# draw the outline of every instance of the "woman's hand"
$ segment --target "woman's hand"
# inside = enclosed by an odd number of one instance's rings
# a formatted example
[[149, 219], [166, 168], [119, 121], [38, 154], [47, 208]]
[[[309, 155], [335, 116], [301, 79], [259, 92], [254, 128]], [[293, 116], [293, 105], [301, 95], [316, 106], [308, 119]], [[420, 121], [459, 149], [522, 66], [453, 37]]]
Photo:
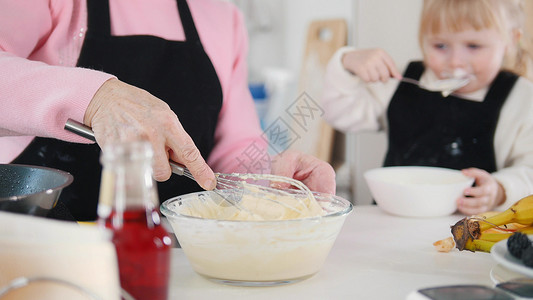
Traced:
[[183, 128], [176, 115], [165, 102], [143, 90], [115, 79], [110, 79], [104, 83], [94, 96], [85, 112], [84, 123], [93, 129], [97, 142], [102, 148], [109, 142], [143, 139], [151, 143], [154, 153], [154, 178], [159, 181], [168, 180], [171, 175], [171, 169], [169, 163], [169, 158], [186, 166], [204, 189], [213, 189], [215, 185], [214, 173], [206, 163], [191, 138]]
[[377, 48], [373, 49], [364, 49], [351, 51], [344, 54], [342, 61], [344, 68], [357, 76], [366, 82], [378, 82], [376, 81], [387, 82], [392, 77], [399, 79], [401, 79], [402, 75], [398, 70], [393, 60], [384, 50]]
[[470, 168], [462, 170], [462, 171], [465, 176], [475, 178], [475, 186], [464, 189], [464, 196], [457, 199], [458, 209], [460, 212], [466, 215], [472, 215], [481, 213], [492, 210], [497, 206], [501, 204], [505, 201], [505, 193], [504, 189], [498, 181], [489, 173], [483, 170], [475, 168]]
[[311, 155], [306, 154], [299, 151], [291, 150], [287, 150], [273, 158], [271, 173], [275, 175], [278, 175], [296, 179], [304, 183], [309, 189], [313, 191], [331, 194], [335, 194], [336, 190], [335, 172], [331, 165]]

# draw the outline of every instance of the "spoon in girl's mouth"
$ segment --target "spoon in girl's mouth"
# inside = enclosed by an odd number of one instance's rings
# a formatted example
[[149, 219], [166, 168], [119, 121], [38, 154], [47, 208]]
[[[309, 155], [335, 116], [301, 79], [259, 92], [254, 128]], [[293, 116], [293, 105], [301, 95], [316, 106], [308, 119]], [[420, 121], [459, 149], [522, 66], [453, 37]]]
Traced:
[[[455, 91], [467, 85], [475, 76], [463, 68], [456, 68], [449, 72], [444, 72], [441, 77], [446, 78], [445, 80], [449, 80], [450, 85], [450, 89], [444, 90], [441, 92], [444, 97], [446, 97]], [[455, 86], [451, 85], [455, 84]]]
[[463, 77], [455, 77], [433, 81], [428, 83], [422, 83], [419, 81], [411, 78], [403, 77], [401, 81], [417, 85], [421, 88], [428, 90], [428, 91], [441, 92], [444, 97], [448, 96], [455, 91], [465, 86], [470, 82], [471, 78], [470, 76], [465, 76]]

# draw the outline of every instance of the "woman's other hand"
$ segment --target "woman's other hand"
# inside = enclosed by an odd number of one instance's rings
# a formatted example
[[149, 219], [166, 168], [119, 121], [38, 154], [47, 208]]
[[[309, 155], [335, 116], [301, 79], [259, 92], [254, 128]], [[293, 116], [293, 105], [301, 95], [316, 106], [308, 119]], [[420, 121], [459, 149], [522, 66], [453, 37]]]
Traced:
[[278, 175], [296, 179], [304, 183], [309, 189], [313, 191], [331, 194], [335, 194], [336, 190], [335, 171], [331, 165], [311, 155], [306, 154], [302, 152], [293, 150], [287, 150], [273, 158], [271, 173], [275, 175]]
[[342, 58], [342, 63], [345, 69], [354, 74], [366, 82], [387, 82], [391, 77], [401, 79], [402, 75], [398, 70], [392, 58], [388, 53], [381, 49], [376, 48], [374, 49], [365, 49], [350, 51], [344, 54]]
[[123, 141], [137, 139], [143, 139], [150, 142], [154, 151], [154, 178], [158, 181], [168, 180], [171, 175], [171, 169], [169, 163], [169, 158], [186, 166], [204, 189], [213, 189], [215, 185], [214, 173], [206, 163], [191, 138], [182, 126], [176, 115], [165, 102], [143, 90], [115, 79], [110, 79], [103, 84], [93, 97], [85, 113], [84, 123], [93, 129], [97, 142], [102, 148], [108, 143], [116, 141]]
[[504, 189], [498, 181], [489, 173], [483, 170], [475, 168], [470, 168], [462, 170], [462, 171], [465, 176], [475, 178], [475, 186], [464, 189], [464, 195], [457, 200], [458, 210], [465, 215], [472, 215], [481, 213], [492, 210], [497, 206], [501, 204], [505, 201], [505, 193]]

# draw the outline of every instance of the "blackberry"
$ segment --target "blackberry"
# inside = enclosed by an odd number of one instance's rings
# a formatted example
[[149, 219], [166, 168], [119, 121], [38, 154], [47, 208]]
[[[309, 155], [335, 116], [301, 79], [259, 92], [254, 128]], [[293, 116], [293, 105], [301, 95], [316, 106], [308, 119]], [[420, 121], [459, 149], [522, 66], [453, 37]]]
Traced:
[[533, 267], [533, 246], [530, 245], [530, 246], [522, 251], [522, 257], [521, 259], [524, 264], [525, 265], [529, 267]]
[[511, 255], [519, 259], [523, 258], [522, 257], [523, 251], [527, 248], [531, 246], [531, 242], [526, 234], [521, 233], [519, 232], [515, 232], [509, 238], [507, 242], [507, 248]]

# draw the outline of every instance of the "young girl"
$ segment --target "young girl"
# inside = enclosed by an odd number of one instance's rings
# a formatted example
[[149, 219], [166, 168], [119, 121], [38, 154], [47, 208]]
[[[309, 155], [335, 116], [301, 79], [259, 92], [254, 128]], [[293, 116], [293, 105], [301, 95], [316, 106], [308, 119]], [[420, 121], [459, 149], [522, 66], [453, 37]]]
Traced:
[[[529, 59], [521, 41], [524, 19], [522, 3], [518, 0], [424, 0], [419, 33], [419, 39], [424, 61], [410, 63], [402, 77], [389, 54], [380, 49], [357, 49], [346, 47], [339, 50], [328, 65], [323, 103], [326, 120], [338, 129], [350, 132], [359, 132], [367, 130], [388, 130], [388, 149], [383, 166], [413, 165], [436, 166], [463, 170], [464, 175], [475, 178], [475, 186], [464, 190], [464, 195], [457, 200], [459, 212], [473, 214], [495, 209], [504, 209], [526, 195], [533, 194], [533, 83], [525, 78]], [[448, 96], [442, 93], [425, 90], [414, 84], [400, 81], [404, 77], [419, 80], [426, 85], [435, 84], [436, 80], [457, 77], [469, 79], [468, 83]]]

